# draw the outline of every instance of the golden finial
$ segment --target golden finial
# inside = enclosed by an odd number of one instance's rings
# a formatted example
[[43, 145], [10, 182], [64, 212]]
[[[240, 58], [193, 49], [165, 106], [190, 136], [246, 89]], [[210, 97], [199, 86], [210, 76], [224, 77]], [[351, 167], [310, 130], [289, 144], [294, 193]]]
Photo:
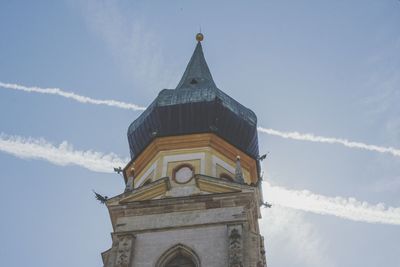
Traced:
[[203, 41], [204, 37], [205, 36], [201, 33], [197, 33], [196, 36], [196, 40], [199, 42]]

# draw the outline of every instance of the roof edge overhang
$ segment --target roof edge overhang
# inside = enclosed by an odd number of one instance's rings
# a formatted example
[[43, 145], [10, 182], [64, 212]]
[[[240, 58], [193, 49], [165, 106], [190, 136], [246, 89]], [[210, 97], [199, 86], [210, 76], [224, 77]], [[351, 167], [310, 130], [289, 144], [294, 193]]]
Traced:
[[260, 166], [258, 158], [247, 153], [229, 142], [222, 137], [213, 132], [206, 132], [202, 133], [197, 133], [168, 136], [160, 136], [154, 137], [150, 143], [137, 155], [129, 161], [127, 165], [123, 169], [123, 177], [126, 184], [130, 172], [130, 168], [135, 167], [135, 173], [139, 173], [160, 151], [174, 150], [203, 147], [210, 147], [215, 149], [235, 162], [237, 156], [240, 155], [242, 164], [252, 171], [250, 173], [252, 181], [255, 184], [260, 178]]

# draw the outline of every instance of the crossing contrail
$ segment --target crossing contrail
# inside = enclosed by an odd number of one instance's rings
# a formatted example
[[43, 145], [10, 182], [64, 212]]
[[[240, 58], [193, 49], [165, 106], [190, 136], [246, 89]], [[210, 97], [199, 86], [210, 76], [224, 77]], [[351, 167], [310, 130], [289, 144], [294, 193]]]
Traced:
[[309, 191], [292, 190], [277, 186], [272, 186], [268, 183], [264, 183], [265, 195], [269, 203], [298, 210], [324, 215], [330, 215], [354, 221], [385, 224], [400, 225], [400, 207], [387, 207], [382, 203], [374, 205], [365, 202], [359, 201], [354, 198], [333, 197], [329, 197], [313, 193]]
[[305, 133], [293, 132], [284, 132], [272, 129], [265, 128], [261, 127], [257, 127], [259, 132], [284, 138], [305, 141], [324, 143], [333, 144], [339, 144], [350, 148], [354, 148], [367, 150], [382, 153], [387, 153], [399, 157], [400, 155], [400, 150], [392, 147], [386, 147], [366, 144], [361, 142], [350, 141], [346, 139], [327, 137], [320, 136], [309, 133], [303, 134]]
[[[274, 205], [278, 205], [294, 209], [325, 215], [331, 215], [350, 220], [371, 223], [378, 223], [385, 224], [400, 225], [400, 208], [387, 207], [383, 204], [374, 205], [351, 198], [335, 197], [329, 197], [317, 194], [307, 191], [292, 190], [276, 186], [271, 186], [267, 183], [264, 183], [265, 188], [264, 190], [267, 200]], [[0, 151], [25, 159], [39, 159], [47, 161], [54, 164], [63, 166], [70, 165], [76, 165], [97, 172], [111, 173], [114, 167], [121, 166], [125, 166], [129, 159], [122, 159], [113, 153], [107, 154], [90, 150], [86, 151], [76, 150], [69, 144], [65, 141], [56, 146], [43, 139], [26, 138], [19, 136], [10, 136], [2, 133], [0, 136]]]
[[7, 89], [18, 90], [27, 92], [31, 92], [45, 94], [49, 94], [56, 95], [71, 99], [83, 103], [87, 103], [99, 105], [106, 105], [119, 108], [133, 110], [138, 111], [145, 110], [145, 107], [142, 107], [135, 104], [123, 102], [115, 100], [107, 100], [95, 99], [88, 97], [76, 94], [72, 92], [65, 91], [59, 88], [42, 88], [34, 86], [29, 86], [31, 87], [20, 85], [0, 82], [0, 87]]
[[0, 151], [25, 159], [39, 159], [47, 161], [54, 164], [63, 166], [70, 165], [76, 165], [92, 171], [109, 173], [113, 172], [113, 167], [125, 166], [129, 159], [123, 160], [116, 155], [112, 153], [106, 154], [89, 150], [86, 151], [76, 150], [68, 142], [64, 141], [60, 144], [56, 146], [42, 139], [26, 138], [19, 136], [10, 136], [0, 132]]
[[[360, 142], [352, 141], [346, 139], [320, 136], [309, 133], [289, 132], [280, 131], [273, 129], [261, 127], [257, 127], [259, 132], [283, 138], [304, 141], [342, 145], [346, 147], [360, 149], [382, 153], [390, 154], [397, 157], [400, 157], [400, 149], [375, 145], [372, 145]], [[65, 91], [59, 88], [50, 88], [30, 87], [22, 85], [6, 83], [0, 82], [0, 87], [8, 89], [18, 90], [28, 92], [32, 92], [46, 94], [52, 94], [57, 95], [83, 103], [103, 105], [138, 111], [147, 109], [147, 108], [136, 104], [123, 102], [114, 100], [101, 100], [88, 97]]]

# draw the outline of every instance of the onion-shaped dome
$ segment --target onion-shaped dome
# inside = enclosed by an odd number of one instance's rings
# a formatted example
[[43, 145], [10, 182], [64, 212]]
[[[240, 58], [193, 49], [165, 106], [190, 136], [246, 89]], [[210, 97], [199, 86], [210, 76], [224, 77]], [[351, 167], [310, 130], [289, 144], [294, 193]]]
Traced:
[[158, 137], [212, 132], [217, 135], [255, 159], [257, 159], [258, 155], [257, 120], [256, 114], [217, 88], [204, 57], [201, 43], [198, 41], [197, 45], [180, 82], [175, 89], [165, 89], [161, 91], [157, 97], [151, 104], [128, 128], [128, 138], [130, 149], [131, 158], [134, 160], [151, 142], [154, 138]]

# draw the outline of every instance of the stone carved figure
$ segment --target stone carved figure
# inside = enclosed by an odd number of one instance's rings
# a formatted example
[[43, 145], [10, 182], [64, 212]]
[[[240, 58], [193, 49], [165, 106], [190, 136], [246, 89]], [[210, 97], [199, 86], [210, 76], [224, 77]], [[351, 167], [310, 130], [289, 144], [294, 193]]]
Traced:
[[259, 266], [262, 267], [266, 266], [267, 262], [266, 264], [266, 253], [264, 243], [264, 237], [262, 236], [260, 236], [260, 254], [261, 258]]
[[132, 235], [126, 235], [118, 237], [117, 252], [115, 267], [129, 267], [132, 260], [132, 256], [133, 246], [134, 236]]
[[243, 267], [243, 255], [242, 226], [240, 225], [233, 225], [228, 227], [229, 239], [229, 267]]

